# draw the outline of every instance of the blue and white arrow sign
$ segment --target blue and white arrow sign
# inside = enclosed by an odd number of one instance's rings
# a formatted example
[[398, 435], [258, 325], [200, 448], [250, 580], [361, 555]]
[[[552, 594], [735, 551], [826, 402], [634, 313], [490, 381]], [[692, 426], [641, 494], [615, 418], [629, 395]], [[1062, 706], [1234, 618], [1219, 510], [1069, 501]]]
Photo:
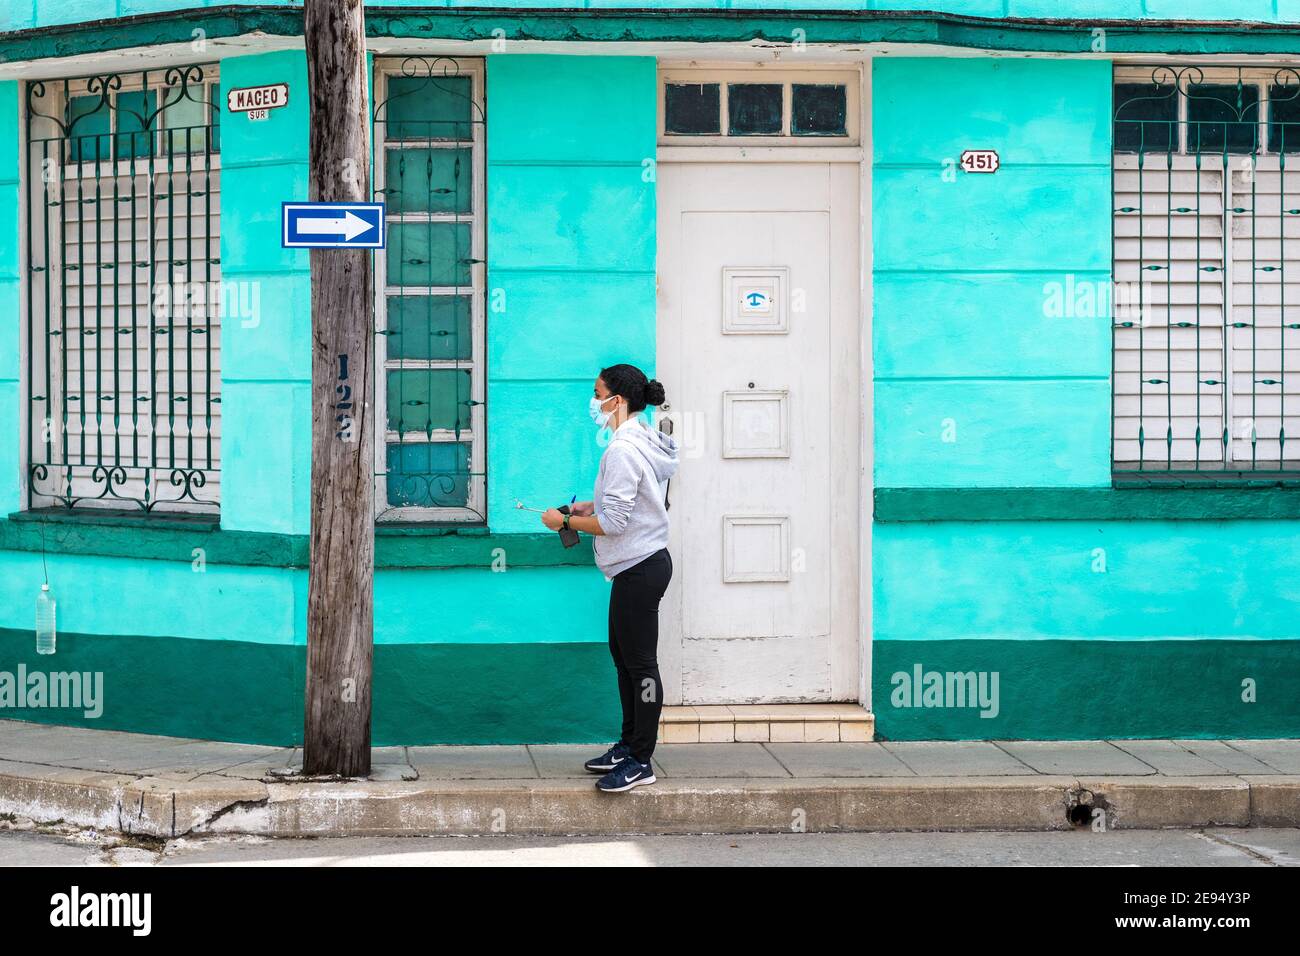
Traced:
[[335, 203], [313, 202], [298, 203], [284, 202], [282, 206], [282, 248], [384, 248], [385, 241], [384, 218], [386, 206], [382, 203]]

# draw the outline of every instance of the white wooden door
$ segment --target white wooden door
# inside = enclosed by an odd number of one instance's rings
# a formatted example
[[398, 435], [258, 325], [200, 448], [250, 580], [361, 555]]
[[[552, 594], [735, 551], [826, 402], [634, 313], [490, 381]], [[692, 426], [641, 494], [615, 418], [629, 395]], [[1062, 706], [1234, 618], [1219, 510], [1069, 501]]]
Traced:
[[661, 661], [669, 704], [852, 700], [858, 697], [859, 477], [860, 449], [858, 164], [822, 162], [660, 163], [658, 174], [658, 375], [668, 391], [667, 416], [682, 447], [682, 466], [670, 492], [675, 578], [662, 610]]

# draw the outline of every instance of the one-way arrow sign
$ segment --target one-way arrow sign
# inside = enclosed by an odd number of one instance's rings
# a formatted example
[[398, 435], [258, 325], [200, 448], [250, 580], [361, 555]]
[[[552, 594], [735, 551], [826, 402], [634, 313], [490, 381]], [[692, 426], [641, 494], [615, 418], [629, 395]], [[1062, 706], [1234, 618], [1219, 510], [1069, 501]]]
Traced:
[[385, 233], [384, 224], [385, 207], [383, 203], [282, 203], [283, 226], [282, 248], [384, 248]]

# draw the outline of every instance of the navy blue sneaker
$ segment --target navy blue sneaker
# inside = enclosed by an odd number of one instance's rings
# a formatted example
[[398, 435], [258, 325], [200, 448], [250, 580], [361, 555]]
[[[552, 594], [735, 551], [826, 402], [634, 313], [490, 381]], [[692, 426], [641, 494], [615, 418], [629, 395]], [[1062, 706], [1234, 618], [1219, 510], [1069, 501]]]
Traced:
[[629, 756], [614, 769], [597, 781], [596, 786], [598, 790], [612, 793], [623, 792], [645, 784], [652, 784], [657, 781], [650, 764], [642, 764], [633, 757]]
[[601, 774], [605, 774], [613, 770], [620, 764], [630, 757], [630, 749], [620, 741], [599, 757], [594, 758], [585, 762], [584, 767], [588, 772]]

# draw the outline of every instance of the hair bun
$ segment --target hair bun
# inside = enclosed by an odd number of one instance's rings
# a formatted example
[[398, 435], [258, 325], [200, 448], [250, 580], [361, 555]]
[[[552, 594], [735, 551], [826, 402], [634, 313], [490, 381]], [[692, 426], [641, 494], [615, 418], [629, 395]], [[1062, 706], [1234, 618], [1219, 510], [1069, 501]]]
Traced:
[[648, 405], [656, 406], [660, 406], [664, 404], [666, 400], [665, 390], [663, 386], [658, 380], [650, 379], [645, 386], [645, 400]]

